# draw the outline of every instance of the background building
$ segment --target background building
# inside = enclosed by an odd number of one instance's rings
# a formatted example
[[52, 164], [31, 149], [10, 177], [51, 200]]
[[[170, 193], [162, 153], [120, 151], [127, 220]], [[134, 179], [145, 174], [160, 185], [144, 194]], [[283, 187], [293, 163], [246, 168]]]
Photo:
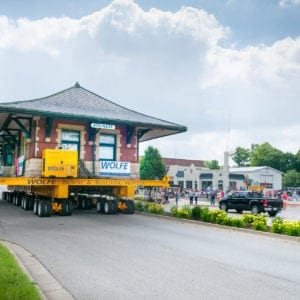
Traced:
[[171, 185], [176, 186], [180, 186], [181, 189], [196, 189], [207, 190], [211, 189], [216, 190], [226, 189], [227, 182], [230, 190], [241, 189], [245, 189], [248, 184], [262, 186], [270, 189], [279, 190], [282, 188], [282, 172], [273, 168], [267, 166], [253, 167], [237, 167], [231, 168], [227, 171], [223, 169], [217, 170], [212, 170], [204, 167], [204, 161], [198, 160], [163, 158], [165, 164], [167, 169], [167, 173], [171, 181]]

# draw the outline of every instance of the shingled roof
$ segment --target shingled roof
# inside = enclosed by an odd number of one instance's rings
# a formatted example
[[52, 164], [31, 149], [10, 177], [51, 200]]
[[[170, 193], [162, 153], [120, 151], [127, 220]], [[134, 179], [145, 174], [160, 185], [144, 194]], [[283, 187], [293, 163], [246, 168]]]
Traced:
[[163, 120], [137, 112], [119, 105], [96, 94], [82, 87], [77, 82], [75, 85], [65, 90], [49, 96], [37, 99], [23, 101], [0, 103], [0, 122], [1, 130], [6, 129], [1, 127], [5, 124], [5, 118], [12, 114], [22, 116], [45, 116], [55, 118], [78, 120], [118, 125], [127, 125], [136, 127], [139, 131], [139, 141], [144, 141], [164, 136], [166, 136], [186, 131], [188, 129], [185, 126]]
[[192, 164], [196, 167], [204, 167], [204, 161], [199, 160], [183, 159], [171, 158], [167, 158], [163, 157], [162, 159], [165, 164], [165, 165], [169, 166], [174, 165], [186, 167], [190, 167]]

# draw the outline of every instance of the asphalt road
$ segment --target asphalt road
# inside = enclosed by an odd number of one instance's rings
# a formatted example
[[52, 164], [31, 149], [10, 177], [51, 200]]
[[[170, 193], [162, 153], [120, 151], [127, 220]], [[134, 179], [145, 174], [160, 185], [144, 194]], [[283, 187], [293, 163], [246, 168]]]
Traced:
[[283, 239], [257, 234], [251, 234], [229, 228], [222, 229], [217, 227], [185, 222], [178, 220], [144, 216], [139, 214], [106, 216], [98, 214], [94, 211], [77, 211], [70, 217], [53, 216], [49, 218], [40, 218], [29, 212], [0, 200], [0, 239], [8, 240], [21, 245], [39, 259], [42, 263], [75, 298], [84, 300], [107, 299], [247, 299], [299, 299], [300, 291], [300, 244], [298, 239]]

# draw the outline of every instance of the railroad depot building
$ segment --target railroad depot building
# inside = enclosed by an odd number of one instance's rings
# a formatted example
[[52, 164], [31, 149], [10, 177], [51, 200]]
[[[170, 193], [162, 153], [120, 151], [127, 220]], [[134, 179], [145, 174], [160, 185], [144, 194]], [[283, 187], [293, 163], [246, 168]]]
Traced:
[[228, 174], [228, 183], [226, 181], [227, 172], [223, 169], [217, 170], [212, 170], [204, 167], [204, 161], [198, 160], [179, 159], [171, 158], [162, 158], [167, 168], [167, 173], [171, 181], [171, 186], [178, 186], [182, 189], [205, 190], [209, 189], [220, 190], [227, 184], [231, 190], [241, 189], [245, 189], [247, 184], [258, 186], [263, 186], [268, 189], [279, 190], [282, 188], [282, 172], [273, 168], [267, 166], [251, 167], [229, 167]]
[[146, 115], [121, 106], [94, 93], [87, 90], [76, 83], [74, 86], [46, 97], [32, 100], [0, 103], [0, 133], [1, 165], [2, 177], [41, 177], [43, 170], [43, 154], [45, 149], [61, 149], [76, 150], [78, 154], [78, 178], [114, 177], [139, 178], [139, 143], [145, 141], [187, 131], [185, 126], [177, 124]]

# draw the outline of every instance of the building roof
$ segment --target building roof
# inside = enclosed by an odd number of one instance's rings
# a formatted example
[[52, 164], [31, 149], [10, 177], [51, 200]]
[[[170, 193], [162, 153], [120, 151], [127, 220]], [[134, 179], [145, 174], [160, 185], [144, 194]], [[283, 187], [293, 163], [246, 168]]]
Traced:
[[164, 158], [164, 157], [162, 158], [165, 164], [166, 165], [168, 166], [173, 165], [189, 167], [190, 166], [193, 164], [196, 167], [204, 167], [204, 161], [198, 160], [181, 159], [171, 158]]
[[75, 85], [67, 89], [46, 97], [31, 100], [23, 101], [0, 103], [0, 130], [6, 130], [10, 124], [9, 129], [13, 130], [12, 126], [14, 122], [10, 122], [9, 118], [13, 117], [21, 122], [28, 117], [39, 116], [43, 116], [55, 118], [78, 120], [100, 123], [119, 125], [126, 125], [135, 127], [139, 132], [139, 142], [187, 131], [187, 127], [137, 112], [119, 105], [96, 94], [87, 90], [76, 83]]
[[271, 170], [275, 172], [277, 172], [283, 174], [282, 172], [278, 170], [271, 167], [265, 166], [257, 166], [253, 167], [231, 167], [229, 171], [232, 173], [241, 173], [252, 172], [261, 171], [263, 169]]

